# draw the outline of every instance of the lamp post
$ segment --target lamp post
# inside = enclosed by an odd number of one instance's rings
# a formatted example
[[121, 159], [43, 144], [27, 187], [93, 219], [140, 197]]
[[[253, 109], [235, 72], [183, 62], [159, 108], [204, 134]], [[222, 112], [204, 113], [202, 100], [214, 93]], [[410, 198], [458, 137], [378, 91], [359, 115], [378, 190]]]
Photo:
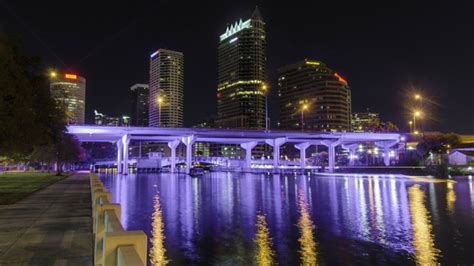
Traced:
[[420, 111], [415, 111], [413, 114], [413, 130], [416, 135], [417, 130], [416, 129], [416, 117], [418, 117], [422, 114], [421, 113]]
[[268, 94], [267, 91], [268, 87], [264, 82], [261, 88], [263, 92], [265, 99], [265, 130], [268, 131], [268, 103], [267, 98]]
[[[421, 94], [417, 93], [414, 96], [415, 101], [419, 101], [419, 104], [417, 108], [422, 109], [423, 109], [423, 98]], [[421, 130], [423, 130], [423, 126], [421, 123], [420, 126]]]
[[158, 117], [159, 115], [158, 123], [158, 127], [161, 127], [161, 106], [163, 102], [163, 98], [159, 96], [158, 99]]
[[307, 104], [303, 104], [301, 110], [301, 130], [304, 131], [304, 112], [308, 107], [308, 105]]
[[413, 121], [409, 121], [410, 132], [413, 132]]

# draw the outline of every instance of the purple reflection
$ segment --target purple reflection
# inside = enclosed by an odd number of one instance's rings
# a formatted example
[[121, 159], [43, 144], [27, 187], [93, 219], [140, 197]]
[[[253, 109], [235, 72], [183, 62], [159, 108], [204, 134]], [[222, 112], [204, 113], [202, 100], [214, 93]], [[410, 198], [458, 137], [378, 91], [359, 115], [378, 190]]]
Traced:
[[[115, 201], [122, 205], [121, 221], [127, 230], [143, 230], [150, 236], [154, 194], [160, 192], [166, 238], [165, 243], [168, 257], [173, 265], [194, 264], [244, 264], [249, 265], [253, 263], [253, 241], [255, 234], [256, 215], [259, 210], [265, 214], [278, 264], [299, 264], [298, 243], [299, 232], [296, 225], [299, 217], [297, 202], [298, 193], [302, 191], [311, 216], [316, 226], [314, 237], [318, 245], [318, 258], [326, 264], [413, 263], [413, 233], [407, 188], [416, 183], [410, 180], [383, 176], [321, 176], [261, 175], [230, 173], [212, 173], [199, 178], [193, 178], [183, 175], [159, 174], [144, 174], [123, 176], [105, 175], [100, 176]], [[474, 201], [473, 184], [467, 179], [462, 179], [449, 191], [445, 183], [420, 183], [421, 192], [425, 193], [427, 213], [434, 218], [433, 231], [435, 244], [441, 251], [440, 262], [470, 263], [474, 261], [472, 252], [474, 235]], [[448, 193], [455, 194], [456, 200], [449, 202]], [[448, 202], [452, 211], [448, 213]]]

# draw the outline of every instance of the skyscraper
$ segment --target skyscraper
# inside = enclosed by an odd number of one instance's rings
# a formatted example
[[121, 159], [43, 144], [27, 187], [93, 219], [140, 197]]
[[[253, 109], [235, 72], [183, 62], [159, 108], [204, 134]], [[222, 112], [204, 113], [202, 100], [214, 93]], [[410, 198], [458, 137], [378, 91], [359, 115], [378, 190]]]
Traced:
[[131, 126], [148, 126], [149, 101], [149, 88], [148, 84], [135, 84], [130, 88], [131, 100]]
[[85, 106], [86, 84], [86, 79], [75, 74], [66, 73], [62, 74], [63, 73], [52, 72], [50, 75], [50, 88], [51, 94], [55, 100], [64, 105], [66, 109], [69, 124], [84, 124], [85, 120]]
[[227, 27], [226, 31], [219, 37], [218, 52], [218, 79], [217, 98], [218, 117], [216, 123], [217, 127], [226, 128], [247, 128], [258, 129], [265, 128], [265, 97], [263, 88], [266, 78], [265, 33], [264, 24], [259, 11], [256, 7], [250, 19], [244, 21], [240, 20]]
[[280, 128], [284, 129], [326, 131], [346, 131], [350, 130], [351, 112], [351, 93], [350, 88], [345, 80], [336, 72], [330, 69], [323, 62], [312, 60], [304, 60], [278, 69], [278, 79], [280, 106]]
[[160, 49], [150, 55], [149, 109], [149, 125], [153, 127], [183, 127], [184, 94], [183, 85], [183, 72], [184, 64], [183, 53], [164, 49]]

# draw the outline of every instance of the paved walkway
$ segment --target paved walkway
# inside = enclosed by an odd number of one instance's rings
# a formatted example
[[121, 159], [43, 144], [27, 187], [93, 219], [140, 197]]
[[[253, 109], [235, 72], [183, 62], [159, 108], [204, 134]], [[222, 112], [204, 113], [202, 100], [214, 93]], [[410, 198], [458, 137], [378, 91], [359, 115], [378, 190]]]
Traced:
[[89, 175], [85, 174], [77, 174], [61, 181], [35, 193], [15, 204], [0, 206], [0, 265], [92, 265], [93, 257], [91, 207]]

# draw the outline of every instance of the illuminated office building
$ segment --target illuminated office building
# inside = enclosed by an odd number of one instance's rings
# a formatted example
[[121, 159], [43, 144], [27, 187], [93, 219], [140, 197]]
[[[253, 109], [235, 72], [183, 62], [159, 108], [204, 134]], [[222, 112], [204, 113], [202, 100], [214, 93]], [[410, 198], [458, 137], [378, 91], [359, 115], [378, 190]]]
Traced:
[[160, 49], [150, 55], [150, 71], [149, 94], [149, 125], [153, 127], [183, 127], [184, 95], [183, 85], [184, 67], [184, 62], [183, 53], [164, 49]]
[[378, 113], [375, 113], [367, 111], [368, 112], [363, 112], [353, 113], [351, 123], [352, 131], [357, 132], [367, 132], [372, 131], [372, 126], [380, 124], [380, 118]]
[[283, 129], [325, 131], [346, 131], [350, 130], [351, 124], [351, 92], [347, 82], [338, 73], [328, 68], [323, 62], [312, 60], [305, 60], [283, 67], [278, 70], [279, 101], [280, 103], [280, 117], [279, 126]]
[[130, 88], [131, 112], [131, 126], [148, 126], [149, 99], [149, 88], [148, 84], [135, 84]]
[[130, 126], [130, 117], [128, 116], [114, 117], [101, 113], [96, 110], [94, 110], [95, 125], [102, 126]]
[[266, 39], [263, 20], [257, 7], [249, 20], [244, 21], [240, 20], [228, 26], [225, 32], [219, 37], [218, 52], [218, 77], [217, 102], [218, 116], [216, 122], [216, 126], [220, 128], [238, 128], [261, 129], [265, 128], [265, 96], [262, 89], [265, 83], [266, 77], [266, 60], [265, 51]]
[[82, 77], [75, 74], [66, 73], [50, 72], [50, 89], [52, 97], [61, 104], [65, 105], [66, 112], [67, 114], [68, 124], [84, 124], [85, 120], [85, 107], [86, 85], [86, 79]]

